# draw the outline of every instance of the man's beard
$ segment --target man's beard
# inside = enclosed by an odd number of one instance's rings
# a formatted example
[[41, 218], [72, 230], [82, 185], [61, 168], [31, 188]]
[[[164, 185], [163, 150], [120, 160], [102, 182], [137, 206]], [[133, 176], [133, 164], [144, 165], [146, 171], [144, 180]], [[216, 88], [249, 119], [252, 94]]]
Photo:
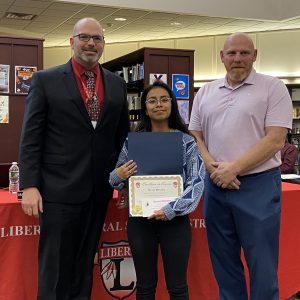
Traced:
[[248, 75], [246, 71], [246, 70], [242, 69], [244, 70], [234, 70], [232, 71], [228, 74], [230, 79], [237, 82], [241, 82], [245, 80]]
[[[88, 64], [93, 64], [97, 62], [99, 60], [100, 56], [98, 52], [95, 52], [96, 55], [88, 55], [84, 53], [86, 52], [82, 51], [80, 57], [81, 55], [81, 59]], [[87, 51], [93, 51], [93, 49], [84, 49]]]
[[98, 61], [99, 59], [98, 55], [92, 56], [87, 55], [84, 53], [82, 53], [81, 57], [83, 61], [90, 64], [90, 63], [94, 63]]

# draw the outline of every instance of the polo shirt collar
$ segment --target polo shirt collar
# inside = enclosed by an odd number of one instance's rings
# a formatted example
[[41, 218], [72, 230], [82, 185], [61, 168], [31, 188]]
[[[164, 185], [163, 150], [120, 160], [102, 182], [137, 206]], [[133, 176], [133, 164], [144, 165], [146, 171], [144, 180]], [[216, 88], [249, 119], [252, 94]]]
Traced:
[[[248, 85], [253, 85], [255, 82], [256, 72], [254, 68], [253, 67], [249, 75], [248, 76], [241, 84], [234, 88], [235, 89], [245, 84]], [[226, 88], [230, 88], [230, 84], [229, 86], [227, 79], [227, 75], [222, 79], [220, 81], [219, 88], [223, 88], [224, 87]]]

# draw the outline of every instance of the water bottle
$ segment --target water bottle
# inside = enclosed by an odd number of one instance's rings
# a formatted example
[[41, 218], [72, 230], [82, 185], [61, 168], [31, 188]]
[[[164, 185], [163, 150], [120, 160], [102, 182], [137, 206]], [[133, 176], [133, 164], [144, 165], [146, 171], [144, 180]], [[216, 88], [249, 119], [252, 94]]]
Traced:
[[16, 194], [19, 190], [19, 168], [17, 164], [17, 162], [12, 162], [12, 164], [9, 170], [9, 192], [12, 193]]

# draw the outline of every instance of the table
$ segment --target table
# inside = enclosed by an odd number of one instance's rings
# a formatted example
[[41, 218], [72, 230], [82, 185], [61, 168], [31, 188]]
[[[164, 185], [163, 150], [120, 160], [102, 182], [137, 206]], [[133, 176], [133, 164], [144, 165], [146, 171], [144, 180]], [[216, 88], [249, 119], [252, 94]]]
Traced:
[[[0, 300], [31, 300], [35, 299], [37, 283], [37, 249], [39, 233], [38, 220], [22, 213], [20, 203], [16, 200], [16, 196], [0, 190], [0, 272], [1, 276], [0, 285]], [[92, 300], [99, 300], [126, 299], [131, 300], [135, 299], [134, 291], [136, 279], [129, 246], [127, 241], [126, 232], [127, 209], [120, 209], [115, 198], [110, 201], [107, 216], [95, 261], [94, 274], [94, 283], [92, 293]], [[300, 248], [300, 232], [299, 228], [300, 210], [300, 185], [282, 183], [283, 195], [280, 243], [279, 272], [280, 300], [284, 300], [300, 289], [300, 257], [297, 253]], [[202, 202], [196, 211], [190, 215], [193, 238], [188, 273], [188, 277], [191, 300], [218, 300], [218, 295], [217, 285], [212, 272], [209, 256], [205, 228], [205, 223], [202, 216]], [[168, 299], [165, 289], [161, 260], [159, 266], [158, 299]]]
[[0, 300], [31, 300], [35, 299], [37, 283], [37, 249], [39, 234], [39, 227], [37, 218], [30, 218], [22, 212], [21, 205], [16, 199], [16, 195], [12, 195], [7, 191], [0, 190], [0, 272], [1, 276], [0, 283]]

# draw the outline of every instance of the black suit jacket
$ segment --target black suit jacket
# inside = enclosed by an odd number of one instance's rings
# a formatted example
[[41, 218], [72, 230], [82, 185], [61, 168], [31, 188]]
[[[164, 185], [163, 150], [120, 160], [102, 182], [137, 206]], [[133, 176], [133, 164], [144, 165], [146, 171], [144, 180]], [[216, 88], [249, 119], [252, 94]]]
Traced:
[[129, 127], [126, 90], [126, 84], [123, 79], [100, 67], [102, 73], [105, 94], [103, 107], [95, 130], [92, 125], [75, 79], [70, 60], [67, 64], [53, 68], [36, 72], [33, 76], [29, 93], [26, 99], [26, 105], [20, 144], [20, 188], [37, 187], [41, 193], [44, 201], [64, 203], [81, 203], [87, 200], [95, 187], [97, 199], [107, 201], [112, 195], [112, 190], [108, 182], [109, 173], [114, 167], [124, 140], [127, 135]]

